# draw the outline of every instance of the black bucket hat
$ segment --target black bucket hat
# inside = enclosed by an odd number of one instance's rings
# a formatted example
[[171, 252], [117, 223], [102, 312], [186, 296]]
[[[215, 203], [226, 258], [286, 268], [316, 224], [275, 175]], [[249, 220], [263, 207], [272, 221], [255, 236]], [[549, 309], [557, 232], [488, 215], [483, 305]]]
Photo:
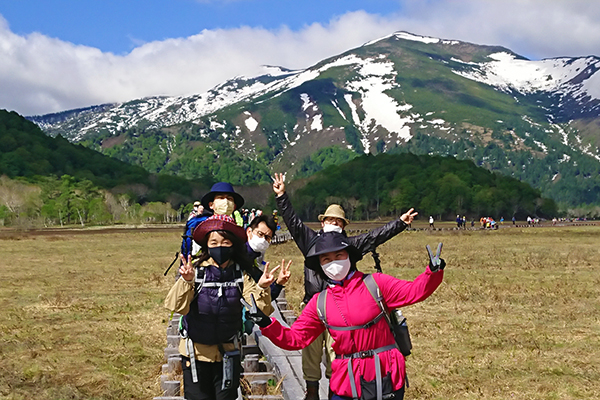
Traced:
[[236, 193], [233, 187], [230, 183], [224, 182], [218, 182], [211, 187], [211, 191], [206, 194], [202, 197], [201, 202], [205, 209], [210, 209], [209, 203], [213, 201], [216, 195], [222, 193], [231, 195], [234, 199], [234, 202], [237, 209], [241, 208], [245, 202], [243, 197], [240, 194]]
[[362, 255], [359, 250], [350, 244], [346, 236], [337, 232], [325, 232], [317, 237], [314, 243], [310, 248], [306, 256], [306, 266], [309, 268], [318, 272], [322, 270], [319, 261], [319, 255], [340, 250], [346, 250], [349, 254], [350, 260], [354, 264], [362, 259]]

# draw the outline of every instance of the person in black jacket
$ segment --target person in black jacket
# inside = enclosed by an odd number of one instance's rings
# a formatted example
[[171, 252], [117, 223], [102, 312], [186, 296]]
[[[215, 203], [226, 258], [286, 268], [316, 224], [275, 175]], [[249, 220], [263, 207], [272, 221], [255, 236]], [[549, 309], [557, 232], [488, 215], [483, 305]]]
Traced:
[[[299, 249], [305, 257], [316, 240], [322, 233], [334, 231], [346, 235], [345, 228], [349, 222], [346, 218], [343, 208], [336, 204], [332, 204], [318, 218], [321, 223], [322, 229], [317, 232], [307, 227], [296, 214], [286, 193], [283, 174], [274, 174], [273, 190], [276, 195], [277, 208]], [[331, 361], [333, 354], [331, 347], [331, 340], [326, 331], [310, 345], [302, 350], [302, 357], [303, 373], [307, 389], [305, 400], [319, 399], [319, 381], [321, 377], [320, 363], [322, 356], [322, 349], [325, 341], [327, 352], [326, 376], [329, 380], [331, 373]], [[348, 237], [349, 245], [359, 250], [362, 255], [375, 251], [376, 247], [403, 231], [413, 220], [417, 213], [412, 208], [398, 219], [390, 222], [381, 227], [360, 235]], [[313, 296], [326, 288], [327, 284], [316, 272], [305, 265], [304, 271], [305, 281], [305, 295], [302, 303], [307, 304]]]

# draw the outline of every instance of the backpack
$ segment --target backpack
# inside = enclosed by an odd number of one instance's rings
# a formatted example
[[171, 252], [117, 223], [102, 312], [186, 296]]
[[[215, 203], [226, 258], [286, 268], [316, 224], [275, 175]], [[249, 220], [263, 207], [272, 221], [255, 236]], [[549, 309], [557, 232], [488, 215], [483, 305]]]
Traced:
[[199, 216], [195, 216], [187, 221], [182, 236], [181, 253], [187, 260], [188, 254], [194, 255], [198, 252], [200, 247], [193, 239], [193, 233], [195, 228], [202, 222], [209, 217], [206, 215], [201, 215]]

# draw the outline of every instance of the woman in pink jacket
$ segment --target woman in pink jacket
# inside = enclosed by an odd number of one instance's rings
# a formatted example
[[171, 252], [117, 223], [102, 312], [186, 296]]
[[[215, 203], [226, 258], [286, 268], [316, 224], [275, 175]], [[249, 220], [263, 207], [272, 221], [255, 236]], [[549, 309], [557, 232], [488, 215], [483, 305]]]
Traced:
[[[279, 347], [289, 350], [297, 350], [307, 346], [327, 328], [334, 339], [333, 349], [338, 357], [332, 362], [332, 374], [329, 385], [334, 399], [359, 399], [364, 400], [403, 399], [406, 378], [404, 357], [399, 350], [388, 324], [378, 304], [362, 280], [367, 276], [356, 269], [356, 263], [362, 257], [354, 247], [348, 245], [346, 237], [340, 233], [330, 232], [320, 236], [307, 255], [308, 266], [321, 274], [330, 283], [323, 296], [313, 296], [291, 328], [283, 327], [276, 319], [271, 319], [259, 311], [249, 315], [261, 328], [261, 332]], [[388, 275], [377, 273], [373, 276], [388, 311], [416, 303], [425, 299], [433, 293], [442, 281], [445, 262], [441, 261], [441, 265], [429, 268], [412, 282], [398, 279]], [[324, 306], [324, 315], [320, 315], [317, 303], [321, 297]]]

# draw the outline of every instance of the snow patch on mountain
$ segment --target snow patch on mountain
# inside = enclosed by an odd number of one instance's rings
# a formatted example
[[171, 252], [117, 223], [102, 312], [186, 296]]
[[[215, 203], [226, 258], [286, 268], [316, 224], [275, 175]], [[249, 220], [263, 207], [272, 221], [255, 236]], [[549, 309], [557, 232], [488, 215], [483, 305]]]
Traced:
[[[393, 63], [376, 58], [360, 59], [356, 78], [346, 84], [348, 91], [361, 92], [362, 102], [361, 106], [365, 116], [361, 122], [351, 95], [346, 94], [345, 98], [351, 108], [354, 123], [362, 127], [363, 132], [367, 133], [374, 130], [378, 125], [389, 131], [398, 133], [399, 137], [407, 141], [412, 137], [409, 125], [413, 120], [409, 117], [401, 117], [399, 112], [409, 110], [412, 106], [399, 103], [385, 92], [396, 87], [395, 81], [396, 73]], [[363, 138], [364, 152], [369, 153], [370, 144]]]
[[319, 131], [323, 130], [322, 115], [320, 114], [316, 114], [318, 115], [315, 115], [312, 122], [310, 126], [310, 130], [314, 130]]
[[245, 111], [244, 114], [249, 116], [248, 117], [245, 121], [244, 121], [247, 128], [250, 132], [254, 132], [258, 126], [258, 121], [252, 117], [252, 116], [249, 111]]
[[594, 72], [600, 69], [600, 60], [594, 57], [578, 58], [558, 58], [536, 61], [517, 59], [515, 55], [505, 52], [498, 52], [488, 56], [492, 61], [475, 65], [467, 63], [472, 66], [472, 70], [454, 70], [453, 72], [464, 77], [506, 90], [512, 89], [522, 93], [532, 93], [538, 91], [570, 93], [574, 98], [587, 94], [596, 99], [600, 99], [600, 76]]
[[424, 36], [417, 35], [406, 32], [397, 32], [393, 35], [399, 39], [409, 40], [416, 41], [428, 44], [435, 44], [440, 43], [454, 45], [461, 43], [459, 41], [451, 40], [443, 40], [439, 38]]

